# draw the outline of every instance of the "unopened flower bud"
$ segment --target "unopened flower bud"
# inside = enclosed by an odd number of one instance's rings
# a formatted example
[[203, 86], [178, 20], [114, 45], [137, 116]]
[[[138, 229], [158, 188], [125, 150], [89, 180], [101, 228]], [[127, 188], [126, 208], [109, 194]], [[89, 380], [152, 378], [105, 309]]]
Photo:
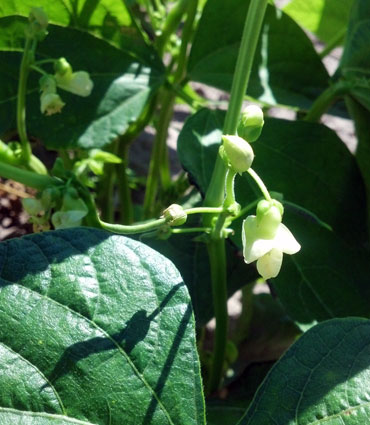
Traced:
[[41, 113], [45, 113], [47, 115], [53, 115], [53, 114], [61, 112], [62, 108], [66, 105], [65, 104], [57, 93], [43, 93], [40, 98], [41, 103], [40, 108], [41, 109]]
[[250, 167], [253, 161], [254, 157], [254, 153], [252, 147], [245, 140], [238, 136], [232, 135], [223, 135], [222, 137], [224, 149], [224, 153], [225, 153], [232, 168], [235, 172], [241, 173], [247, 171]]
[[261, 108], [255, 105], [251, 105], [246, 107], [242, 114], [239, 124], [237, 128], [237, 132], [239, 136], [251, 143], [257, 140], [261, 133], [264, 123], [263, 110], [262, 112]]
[[256, 216], [258, 229], [261, 237], [263, 238], [270, 239], [274, 237], [279, 226], [282, 221], [283, 207], [278, 201], [274, 200], [270, 201], [264, 200], [258, 203]]
[[166, 219], [167, 224], [174, 226], [181, 225], [185, 223], [187, 219], [187, 215], [183, 208], [179, 205], [177, 204], [173, 204], [163, 211], [162, 217]]
[[54, 69], [56, 74], [62, 77], [63, 76], [68, 75], [72, 75], [72, 68], [68, 61], [63, 57], [60, 58], [54, 62]]

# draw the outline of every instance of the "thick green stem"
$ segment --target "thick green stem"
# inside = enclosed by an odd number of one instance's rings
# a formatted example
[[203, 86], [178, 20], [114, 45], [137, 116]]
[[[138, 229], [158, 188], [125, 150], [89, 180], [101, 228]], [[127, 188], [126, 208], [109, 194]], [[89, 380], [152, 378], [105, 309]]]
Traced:
[[211, 242], [207, 245], [210, 262], [214, 311], [216, 319], [212, 366], [206, 389], [208, 394], [218, 388], [222, 378], [227, 339], [228, 319], [226, 281], [226, 262], [225, 243], [222, 239]]
[[122, 160], [121, 164], [117, 165], [117, 169], [119, 174], [118, 179], [118, 185], [120, 204], [120, 223], [127, 225], [132, 224], [134, 220], [134, 212], [131, 194], [131, 190], [129, 186], [129, 181], [127, 172], [129, 160], [129, 149], [130, 145], [122, 140], [119, 146], [119, 156]]
[[179, 0], [176, 4], [171, 10], [168, 15], [163, 28], [162, 33], [157, 40], [157, 45], [158, 53], [162, 56], [164, 52], [165, 46], [168, 41], [170, 37], [175, 31], [178, 27], [185, 12], [188, 6], [189, 0]]
[[[226, 116], [223, 130], [223, 134], [235, 134], [241, 110], [244, 97], [247, 89], [256, 48], [264, 17], [268, 0], [252, 0], [250, 4], [244, 28], [239, 54], [236, 65], [234, 77], [232, 85], [229, 105]], [[223, 202], [224, 190], [224, 185], [227, 168], [221, 157], [218, 156], [216, 162], [210, 184], [205, 197], [205, 205], [210, 206], [218, 206]]]
[[319, 55], [321, 59], [322, 59], [328, 55], [335, 48], [342, 43], [344, 39], [347, 32], [347, 26], [345, 26], [342, 30], [337, 33], [327, 44], [323, 50], [321, 51]]
[[[217, 221], [215, 232], [212, 233], [208, 248], [213, 289], [213, 300], [216, 322], [215, 339], [211, 372], [207, 387], [209, 393], [218, 388], [222, 377], [227, 333], [227, 317], [226, 264], [224, 232], [217, 227], [224, 225], [226, 219], [223, 212]], [[229, 106], [226, 116], [223, 130], [223, 134], [235, 134], [245, 94], [247, 89], [255, 52], [267, 5], [268, 0], [251, 0], [244, 28], [232, 86]], [[222, 206], [224, 199], [227, 166], [219, 155], [218, 155], [209, 187], [206, 194], [204, 205], [213, 207]], [[214, 217], [210, 214], [205, 216], [203, 220], [204, 226], [208, 227], [212, 225]]]
[[31, 62], [30, 59], [33, 53], [32, 50], [33, 40], [28, 37], [27, 36], [24, 51], [21, 63], [20, 70], [18, 87], [17, 100], [17, 129], [22, 149], [22, 157], [25, 164], [29, 164], [32, 152], [30, 144], [27, 136], [26, 125], [26, 106], [25, 108], [27, 83], [29, 71], [29, 67]]
[[0, 176], [9, 179], [16, 181], [30, 187], [40, 190], [42, 190], [51, 185], [58, 184], [59, 180], [45, 175], [41, 175], [34, 172], [18, 168], [14, 166], [0, 162]]
[[350, 83], [343, 81], [338, 81], [338, 82], [328, 87], [315, 101], [308, 112], [304, 119], [305, 121], [310, 122], [318, 122], [323, 114], [326, 112], [335, 101], [349, 90]]

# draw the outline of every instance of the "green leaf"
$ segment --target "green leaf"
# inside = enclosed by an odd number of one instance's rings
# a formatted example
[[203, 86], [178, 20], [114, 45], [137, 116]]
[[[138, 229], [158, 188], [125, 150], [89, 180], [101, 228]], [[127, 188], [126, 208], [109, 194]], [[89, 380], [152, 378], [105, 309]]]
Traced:
[[350, 247], [334, 233], [325, 229], [306, 217], [300, 215], [286, 207], [283, 221], [293, 233], [301, 245], [301, 251], [292, 256], [284, 255], [283, 266], [280, 273], [273, 281], [273, 285], [279, 298], [283, 304], [287, 312], [302, 329], [309, 327], [316, 321], [320, 321], [338, 317], [359, 316], [370, 317], [368, 302], [370, 296], [369, 279], [370, 274], [369, 251], [364, 249]]
[[[252, 145], [256, 156], [252, 167], [261, 175], [269, 190], [283, 194], [286, 200], [297, 204], [313, 212], [322, 220], [330, 225], [337, 232], [352, 242], [366, 241], [366, 225], [365, 198], [362, 179], [353, 156], [334, 132], [322, 125], [303, 122], [299, 121], [295, 122], [277, 119], [267, 118], [261, 138]], [[221, 137], [225, 112], [202, 109], [186, 121], [178, 140], [178, 153], [184, 169], [189, 172], [201, 192], [205, 193], [210, 180]], [[257, 187], [247, 174], [236, 178], [236, 199], [243, 207], [262, 196]]]
[[[64, 91], [58, 90], [66, 105], [61, 113], [50, 116], [41, 115], [38, 84], [39, 74], [33, 72], [29, 84], [29, 93], [27, 97], [27, 127], [30, 135], [41, 140], [46, 147], [53, 149], [80, 148], [102, 148], [124, 133], [135, 120], [139, 117], [151, 96], [163, 81], [163, 68], [156, 69], [141, 62], [128, 51], [121, 50], [87, 33], [74, 29], [51, 25], [46, 39], [39, 46], [37, 59], [46, 59], [66, 56], [75, 70], [87, 70], [91, 75], [94, 87], [91, 95], [85, 99]], [[14, 51], [2, 51], [0, 55], [0, 59], [3, 64], [0, 71], [0, 134], [12, 131], [16, 126], [16, 99], [19, 69], [21, 54]], [[5, 18], [1, 21], [8, 26], [10, 35], [15, 35], [24, 30], [24, 20], [19, 18]], [[10, 50], [9, 44], [0, 45], [0, 50]], [[15, 41], [12, 50], [19, 50], [20, 48]], [[92, 54], [81, 55], [81, 52], [95, 52]], [[51, 67], [48, 72], [54, 72]]]
[[[262, 32], [257, 49], [248, 90], [249, 95], [271, 104], [285, 104], [309, 108], [312, 102], [327, 86], [329, 77], [311, 42], [303, 31], [289, 16], [272, 6], [268, 6]], [[231, 85], [246, 14], [250, 2], [245, 0], [209, 0], [206, 5], [195, 36], [189, 60], [188, 73], [190, 79], [214, 86], [227, 91], [231, 90]]]
[[119, 2], [112, 0], [79, 0], [78, 2], [74, 0], [55, 0], [51, 2], [47, 0], [38, 0], [36, 5], [32, 0], [14, 0], [10, 2], [2, 2], [0, 6], [0, 17], [15, 16], [19, 16], [28, 17], [30, 11], [33, 6], [42, 7], [47, 14], [50, 23], [81, 29], [96, 35], [100, 38], [104, 38], [137, 56], [140, 56], [141, 60], [145, 62], [153, 55], [153, 50], [148, 47], [145, 42], [143, 37], [131, 15], [129, 10], [123, 1]]
[[292, 0], [283, 9], [286, 13], [305, 29], [315, 34], [318, 38], [329, 44], [332, 40], [337, 38], [339, 34], [343, 33], [347, 29], [348, 20], [353, 0]]
[[[346, 104], [351, 116], [355, 123], [358, 142], [358, 146], [356, 152], [356, 157], [365, 182], [367, 187], [368, 200], [370, 200], [370, 176], [369, 172], [370, 150], [370, 144], [368, 135], [369, 127], [368, 121], [370, 116], [370, 53], [368, 48], [370, 41], [370, 5], [368, 1], [364, 0], [358, 0], [354, 4], [351, 14], [346, 42], [338, 73], [338, 77], [347, 82], [348, 89], [346, 95]], [[370, 209], [368, 215], [370, 221]]]
[[194, 331], [194, 322], [188, 293], [177, 270], [167, 259], [139, 242], [97, 230], [77, 229], [49, 232], [0, 243], [0, 347], [2, 351], [0, 373], [0, 406], [7, 415], [21, 415], [14, 410], [25, 412], [21, 424], [49, 424], [47, 413], [67, 416], [71, 419], [55, 418], [54, 424], [78, 423], [75, 419], [98, 425], [121, 424], [204, 424], [204, 404]]
[[315, 326], [300, 338], [274, 366], [255, 395], [254, 401], [238, 425], [264, 425], [271, 422], [276, 425], [315, 424], [324, 423], [330, 425], [342, 424], [346, 425], [367, 423], [370, 412], [368, 388], [370, 341], [370, 320], [355, 318], [331, 320]]
[[[212, 285], [209, 266], [209, 259], [205, 242], [198, 242], [193, 235], [174, 235], [166, 241], [150, 239], [144, 242], [171, 260], [179, 270], [188, 288], [192, 300], [192, 304], [194, 309], [197, 327], [203, 326], [214, 316], [212, 298]], [[254, 268], [245, 264], [237, 250], [231, 244], [227, 244], [226, 248], [227, 256], [227, 279], [228, 285], [227, 289], [229, 297], [233, 295], [238, 289], [255, 280], [258, 276]]]
[[366, 109], [358, 102], [353, 98], [347, 95], [346, 100], [346, 104], [351, 116], [354, 121], [355, 125], [358, 144], [355, 155], [365, 183], [367, 192], [368, 208], [368, 229], [370, 229], [370, 170], [369, 166], [370, 162], [370, 144], [369, 140], [370, 128], [370, 110]]
[[3, 425], [15, 424], [28, 425], [95, 425], [89, 422], [82, 421], [64, 416], [48, 414], [46, 413], [38, 413], [19, 411], [12, 409], [0, 408], [0, 424]]

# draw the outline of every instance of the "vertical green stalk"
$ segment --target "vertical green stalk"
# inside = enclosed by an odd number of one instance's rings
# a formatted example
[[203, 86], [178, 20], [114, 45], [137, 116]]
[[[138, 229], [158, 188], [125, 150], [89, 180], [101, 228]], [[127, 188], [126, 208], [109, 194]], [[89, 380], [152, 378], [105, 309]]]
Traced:
[[[265, 13], [268, 0], [252, 0], [250, 4], [243, 32], [239, 54], [237, 61], [232, 85], [229, 105], [224, 123], [223, 134], [235, 134], [244, 98], [247, 88], [253, 63], [254, 56]], [[224, 183], [226, 172], [226, 167], [222, 159], [218, 156], [216, 162], [211, 181], [205, 197], [205, 205], [210, 206], [217, 206], [222, 203], [224, 194]], [[208, 217], [209, 221], [213, 218]]]
[[[224, 134], [235, 134], [252, 67], [255, 52], [267, 5], [268, 0], [251, 0], [245, 23], [241, 44], [232, 85], [229, 107], [226, 116], [223, 130]], [[227, 325], [228, 321], [226, 289], [227, 285], [226, 276], [226, 266], [225, 243], [224, 239], [215, 239], [223, 236], [222, 232], [218, 232], [208, 244], [208, 249], [213, 289], [213, 301], [216, 321], [215, 338], [212, 367], [207, 388], [208, 392], [215, 390], [219, 387], [222, 378], [227, 338]], [[227, 167], [219, 155], [216, 162], [211, 181], [205, 197], [205, 206], [215, 207], [221, 205], [224, 200], [226, 172]], [[212, 225], [215, 216], [209, 214], [202, 219], [206, 227]], [[221, 263], [225, 271], [221, 272], [220, 267]]]
[[17, 100], [17, 129], [19, 136], [21, 144], [22, 150], [22, 157], [25, 164], [29, 164], [32, 153], [31, 147], [27, 136], [26, 125], [26, 109], [25, 105], [26, 99], [26, 93], [28, 76], [29, 72], [29, 68], [33, 54], [32, 47], [33, 41], [27, 36], [21, 63], [19, 78]]
[[218, 388], [223, 373], [224, 361], [226, 349], [228, 322], [227, 302], [226, 279], [226, 264], [225, 243], [223, 239], [218, 239], [207, 245], [209, 258], [211, 265], [211, 274], [214, 312], [216, 319], [216, 327], [214, 341], [212, 365], [207, 383], [206, 392], [209, 393]]
[[134, 220], [134, 216], [133, 205], [131, 195], [131, 190], [129, 186], [127, 171], [129, 160], [129, 143], [122, 140], [119, 146], [119, 156], [123, 162], [117, 166], [117, 170], [119, 174], [118, 183], [118, 187], [120, 203], [120, 223], [127, 225], [133, 224]]

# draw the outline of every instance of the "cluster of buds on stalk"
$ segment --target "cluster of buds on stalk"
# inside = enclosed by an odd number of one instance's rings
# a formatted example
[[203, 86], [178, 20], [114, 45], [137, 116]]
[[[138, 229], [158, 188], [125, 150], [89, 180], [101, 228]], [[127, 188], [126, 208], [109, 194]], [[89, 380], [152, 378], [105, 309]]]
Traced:
[[[281, 203], [271, 198], [266, 190], [264, 194], [266, 198], [258, 203], [256, 214], [249, 216], [243, 221], [242, 234], [243, 251], [244, 259], [247, 264], [257, 261], [257, 269], [260, 275], [265, 279], [276, 277], [281, 269], [283, 254], [294, 254], [300, 250], [300, 245], [286, 226], [282, 223], [283, 207]], [[250, 143], [255, 142], [260, 136], [264, 123], [263, 111], [257, 106], [251, 105], [244, 110], [237, 129], [237, 135], [222, 135], [223, 144], [220, 150], [220, 154], [228, 167], [228, 173], [241, 174], [249, 171], [254, 159], [254, 153]]]

